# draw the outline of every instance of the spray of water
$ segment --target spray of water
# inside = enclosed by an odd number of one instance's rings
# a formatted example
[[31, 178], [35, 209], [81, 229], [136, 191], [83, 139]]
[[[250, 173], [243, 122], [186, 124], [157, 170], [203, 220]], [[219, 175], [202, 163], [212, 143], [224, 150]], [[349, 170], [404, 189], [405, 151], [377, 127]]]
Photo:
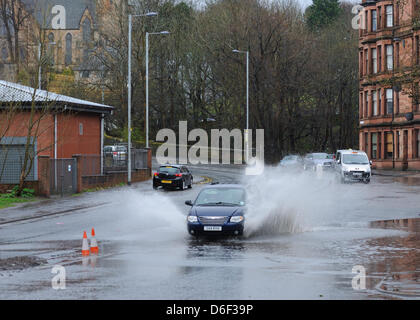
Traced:
[[253, 177], [246, 176], [243, 183], [247, 186], [249, 197], [249, 207], [247, 215], [246, 237], [262, 236], [273, 236], [283, 234], [310, 231], [315, 227], [329, 222], [334, 213], [334, 203], [337, 196], [337, 184], [332, 173], [325, 172], [321, 173], [285, 169], [278, 166], [274, 167], [266, 167], [262, 175]]
[[157, 241], [166, 241], [174, 239], [179, 239], [185, 236], [185, 216], [171, 200], [170, 198], [159, 192], [154, 191], [146, 192], [134, 189], [124, 189], [117, 190], [111, 197], [116, 200], [118, 204], [118, 209], [120, 218], [114, 223], [118, 229], [125, 230], [124, 240], [136, 240], [141, 239]]

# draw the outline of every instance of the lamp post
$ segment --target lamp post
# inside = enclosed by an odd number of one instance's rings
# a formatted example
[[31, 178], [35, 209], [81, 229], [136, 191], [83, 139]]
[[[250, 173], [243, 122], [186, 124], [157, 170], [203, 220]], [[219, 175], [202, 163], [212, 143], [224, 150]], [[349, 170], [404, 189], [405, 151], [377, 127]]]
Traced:
[[146, 135], [146, 148], [149, 148], [149, 36], [152, 35], [166, 35], [171, 33], [167, 31], [162, 31], [160, 32], [154, 32], [152, 33], [146, 32], [146, 129], [145, 127]]
[[128, 79], [127, 83], [128, 91], [128, 144], [128, 161], [127, 165], [128, 175], [128, 179], [127, 184], [130, 185], [131, 183], [131, 62], [132, 40], [132, 17], [150, 17], [159, 15], [155, 12], [149, 12], [144, 14], [133, 15], [129, 14], [128, 19], [128, 29], [129, 27], [128, 34]]
[[234, 49], [236, 50], [231, 51], [235, 53], [246, 54], [246, 105], [246, 120], [245, 141], [245, 153], [246, 161], [248, 164], [249, 154], [249, 104], [249, 51], [242, 51]]

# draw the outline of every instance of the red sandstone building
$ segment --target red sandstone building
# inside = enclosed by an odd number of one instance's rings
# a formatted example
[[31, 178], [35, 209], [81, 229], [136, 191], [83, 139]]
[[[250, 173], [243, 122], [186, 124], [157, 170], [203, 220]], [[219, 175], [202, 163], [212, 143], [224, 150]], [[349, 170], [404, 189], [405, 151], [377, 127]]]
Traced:
[[[33, 120], [34, 125], [31, 129], [31, 146], [35, 155], [33, 167], [27, 181], [37, 181], [39, 174], [38, 157], [47, 156], [51, 158], [70, 158], [74, 155], [101, 155], [103, 146], [104, 122], [104, 116], [112, 112], [113, 107], [73, 98], [41, 90], [36, 91], [34, 97], [34, 89], [17, 84], [4, 81], [0, 81], [0, 162], [2, 170], [1, 183], [18, 183], [24, 149], [30, 125], [31, 109], [35, 109]], [[7, 112], [11, 108], [16, 108], [13, 112]]]
[[379, 169], [420, 169], [420, 100], [419, 96], [420, 68], [420, 0], [384, 0], [372, 1], [362, 0], [364, 27], [360, 30], [359, 49], [360, 82], [359, 91], [360, 149], [366, 151], [368, 155], [373, 161], [375, 167]]

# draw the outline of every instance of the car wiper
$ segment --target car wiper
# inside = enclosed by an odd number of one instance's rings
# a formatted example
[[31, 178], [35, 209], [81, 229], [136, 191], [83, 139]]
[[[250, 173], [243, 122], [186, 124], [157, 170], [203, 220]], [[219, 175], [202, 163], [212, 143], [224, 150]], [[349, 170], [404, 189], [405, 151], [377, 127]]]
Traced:
[[219, 205], [234, 206], [238, 206], [239, 204], [232, 203], [226, 202], [215, 202], [213, 203], [209, 203], [199, 204], [199, 206], [215, 206]]

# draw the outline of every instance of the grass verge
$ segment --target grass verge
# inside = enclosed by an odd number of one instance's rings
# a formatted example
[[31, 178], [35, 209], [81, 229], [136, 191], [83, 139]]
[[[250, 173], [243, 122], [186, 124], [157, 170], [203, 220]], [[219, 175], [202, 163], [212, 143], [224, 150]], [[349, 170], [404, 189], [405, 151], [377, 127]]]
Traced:
[[0, 194], [0, 209], [2, 209], [14, 206], [15, 204], [29, 202], [34, 201], [37, 199], [35, 198], [27, 198], [7, 197], [3, 194]]

